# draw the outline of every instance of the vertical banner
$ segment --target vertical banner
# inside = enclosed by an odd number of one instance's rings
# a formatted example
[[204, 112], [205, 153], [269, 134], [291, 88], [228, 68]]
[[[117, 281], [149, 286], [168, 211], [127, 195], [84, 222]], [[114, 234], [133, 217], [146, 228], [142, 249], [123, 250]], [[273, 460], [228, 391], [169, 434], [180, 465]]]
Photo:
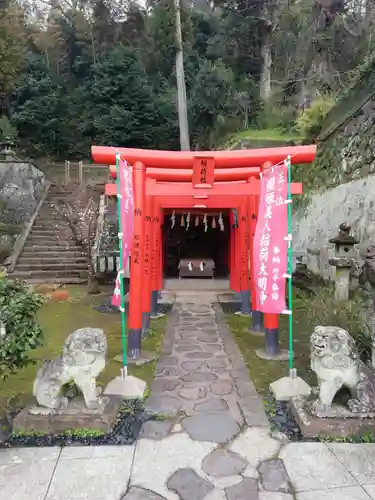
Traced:
[[253, 245], [254, 272], [256, 291], [256, 310], [264, 313], [279, 314], [286, 310], [285, 293], [288, 258], [288, 168], [286, 163], [265, 170], [262, 174], [260, 185], [260, 191], [259, 210]]
[[[125, 160], [120, 159], [118, 167], [119, 177], [119, 190], [118, 203], [120, 203], [120, 225], [122, 233], [122, 255], [121, 270], [123, 271], [127, 268], [128, 264], [134, 229], [134, 207], [133, 194], [132, 169]], [[112, 298], [112, 305], [116, 307], [121, 307], [120, 269], [119, 271], [116, 280], [114, 292]]]

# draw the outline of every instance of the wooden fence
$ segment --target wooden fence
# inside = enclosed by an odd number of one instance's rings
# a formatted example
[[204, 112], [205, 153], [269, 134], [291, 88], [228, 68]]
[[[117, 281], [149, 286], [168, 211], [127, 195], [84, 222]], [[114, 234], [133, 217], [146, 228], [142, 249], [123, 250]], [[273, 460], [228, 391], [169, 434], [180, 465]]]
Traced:
[[77, 162], [73, 162], [66, 160], [64, 164], [64, 181], [66, 185], [72, 182], [82, 185], [86, 184], [90, 182], [103, 182], [111, 180], [109, 173], [109, 166], [102, 164], [86, 164], [82, 161]]

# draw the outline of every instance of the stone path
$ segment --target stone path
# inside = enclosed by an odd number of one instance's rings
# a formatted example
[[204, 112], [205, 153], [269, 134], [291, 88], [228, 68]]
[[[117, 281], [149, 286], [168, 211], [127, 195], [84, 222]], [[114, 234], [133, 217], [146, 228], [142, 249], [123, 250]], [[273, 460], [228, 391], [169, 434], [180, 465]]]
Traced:
[[148, 404], [150, 410], [169, 415], [171, 419], [145, 423], [137, 444], [130, 446], [56, 447], [0, 450], [0, 500], [274, 500], [375, 500], [375, 444], [357, 444], [289, 443], [282, 434], [271, 434], [266, 418], [239, 352], [221, 318], [216, 306], [209, 302], [205, 304], [185, 302], [177, 305], [171, 315], [163, 348], [163, 355], [157, 365], [157, 373]]
[[[204, 303], [194, 302], [188, 296], [185, 302], [176, 303], [170, 316], [164, 341], [162, 356], [157, 363], [155, 379], [151, 386], [151, 392], [146, 409], [151, 412], [168, 416], [181, 426], [194, 440], [226, 443], [237, 435], [243, 426], [269, 426], [268, 421], [263, 410], [263, 406], [249, 377], [247, 368], [238, 348], [221, 317], [221, 310], [217, 303], [208, 301]], [[154, 425], [151, 421], [148, 428], [144, 428], [144, 437], [153, 437]], [[169, 432], [168, 424], [163, 424], [165, 435]]]

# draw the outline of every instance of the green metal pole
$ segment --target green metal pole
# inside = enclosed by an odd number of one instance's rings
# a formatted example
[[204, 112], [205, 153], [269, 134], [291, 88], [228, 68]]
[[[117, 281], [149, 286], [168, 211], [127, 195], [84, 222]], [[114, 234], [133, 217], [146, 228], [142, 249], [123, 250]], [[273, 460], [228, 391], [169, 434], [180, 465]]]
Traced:
[[289, 274], [288, 283], [288, 298], [289, 306], [288, 304], [289, 314], [289, 367], [290, 373], [292, 373], [293, 367], [293, 320], [292, 309], [293, 305], [292, 286], [292, 243], [291, 239], [292, 231], [292, 207], [291, 184], [291, 158], [289, 155], [286, 160], [287, 170], [288, 192], [288, 276]]
[[123, 235], [121, 223], [121, 196], [123, 195], [120, 190], [121, 183], [120, 182], [120, 174], [119, 169], [120, 157], [120, 153], [116, 153], [116, 173], [117, 195], [117, 202], [118, 224], [119, 252], [120, 256], [119, 271], [120, 286], [121, 308], [120, 307], [121, 314], [122, 336], [123, 357], [123, 361], [124, 371], [126, 375], [127, 363], [127, 321], [125, 313], [124, 279], [123, 258], [123, 252], [122, 241]]

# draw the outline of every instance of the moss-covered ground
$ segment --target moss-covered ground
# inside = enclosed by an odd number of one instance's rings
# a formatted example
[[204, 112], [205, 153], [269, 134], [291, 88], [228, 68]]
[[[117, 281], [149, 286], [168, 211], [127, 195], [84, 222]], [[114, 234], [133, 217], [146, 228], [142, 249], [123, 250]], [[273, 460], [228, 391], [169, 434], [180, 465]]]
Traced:
[[[103, 329], [106, 335], [108, 343], [107, 366], [98, 378], [98, 385], [104, 386], [112, 379], [120, 374], [121, 364], [112, 358], [122, 353], [121, 326], [121, 315], [116, 313], [103, 313], [92, 309], [97, 305], [107, 303], [112, 290], [108, 288], [98, 296], [87, 296], [86, 291], [86, 286], [77, 285], [67, 287], [71, 298], [65, 302], [46, 302], [38, 313], [38, 319], [44, 333], [44, 345], [39, 349], [31, 353], [31, 357], [37, 362], [21, 370], [0, 383], [0, 412], [4, 411], [9, 401], [16, 399], [18, 406], [22, 407], [32, 400], [32, 386], [37, 371], [42, 361], [46, 359], [52, 359], [60, 353], [66, 339], [71, 332], [81, 327], [94, 327]], [[160, 353], [166, 321], [165, 317], [152, 321], [149, 337], [142, 342], [143, 349]], [[140, 366], [129, 366], [129, 373], [144, 380], [149, 384], [153, 378], [155, 367], [155, 362]]]
[[[264, 393], [268, 391], [270, 383], [284, 376], [288, 375], [289, 365], [289, 361], [266, 361], [259, 358], [254, 350], [264, 347], [264, 336], [256, 336], [249, 333], [250, 319], [231, 314], [227, 314], [226, 318], [231, 331], [239, 347], [246, 362], [250, 376], [259, 393]], [[300, 376], [309, 383], [313, 383], [315, 379], [315, 375], [309, 368], [309, 339], [314, 327], [307, 322], [304, 312], [306, 303], [303, 296], [295, 293], [293, 304], [293, 344], [294, 360], [293, 364]], [[288, 350], [289, 326], [289, 317], [284, 315], [280, 317], [279, 325], [280, 347]]]

